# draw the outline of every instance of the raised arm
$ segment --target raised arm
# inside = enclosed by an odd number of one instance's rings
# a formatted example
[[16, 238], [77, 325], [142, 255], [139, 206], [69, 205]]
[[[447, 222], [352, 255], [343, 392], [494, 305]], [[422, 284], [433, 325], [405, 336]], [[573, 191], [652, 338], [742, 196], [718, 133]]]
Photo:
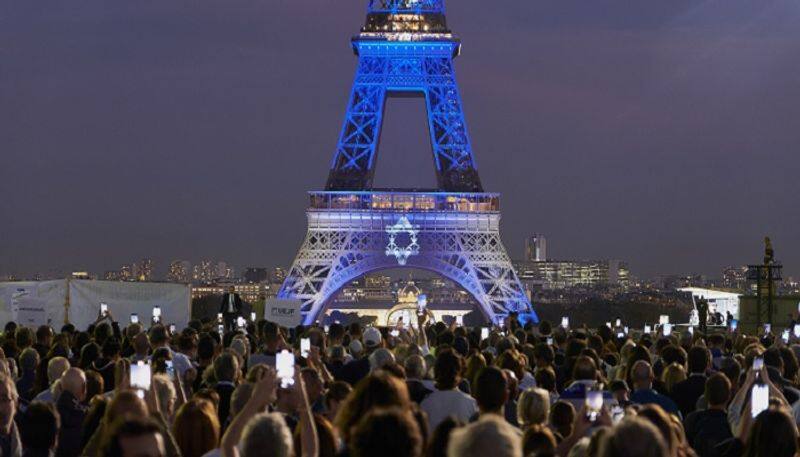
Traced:
[[261, 412], [270, 404], [274, 402], [277, 397], [277, 386], [278, 384], [275, 370], [271, 367], [267, 369], [263, 378], [255, 383], [255, 387], [250, 398], [243, 408], [234, 418], [230, 424], [221, 441], [220, 448], [223, 457], [238, 457], [239, 454], [236, 446], [240, 442], [242, 433], [247, 423], [255, 416]]

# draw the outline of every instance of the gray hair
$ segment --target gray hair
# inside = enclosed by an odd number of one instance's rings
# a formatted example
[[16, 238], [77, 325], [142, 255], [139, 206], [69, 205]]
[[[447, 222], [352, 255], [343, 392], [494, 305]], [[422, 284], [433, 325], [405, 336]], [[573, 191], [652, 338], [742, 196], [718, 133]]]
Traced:
[[542, 424], [546, 422], [549, 415], [550, 405], [550, 399], [549, 392], [543, 389], [534, 387], [524, 390], [521, 395], [518, 402], [517, 413], [518, 422], [523, 426], [538, 424]]
[[420, 379], [424, 378], [426, 371], [426, 365], [425, 361], [423, 357], [415, 354], [408, 357], [405, 361], [404, 367], [406, 372], [407, 377], [411, 379]]
[[369, 359], [370, 367], [372, 371], [377, 370], [383, 367], [388, 364], [393, 363], [395, 360], [393, 353], [389, 350], [385, 348], [379, 348], [369, 355]]
[[217, 382], [224, 381], [232, 382], [236, 380], [239, 368], [238, 359], [234, 354], [229, 351], [223, 353], [214, 360], [213, 365], [213, 370], [214, 376]]
[[35, 370], [39, 362], [39, 355], [37, 351], [31, 347], [29, 347], [22, 351], [19, 357], [19, 364], [21, 369], [27, 371], [31, 371]]
[[447, 450], [447, 457], [482, 457], [490, 455], [494, 457], [522, 457], [521, 439], [517, 431], [501, 417], [494, 417], [490, 415], [479, 421], [452, 431]]
[[276, 457], [290, 457], [294, 456], [292, 435], [284, 419], [280, 413], [262, 413], [253, 417], [246, 425], [242, 433], [242, 438], [239, 445], [241, 457], [260, 457], [266, 455]]
[[70, 368], [71, 366], [68, 360], [64, 357], [54, 357], [48, 362], [47, 371], [48, 381], [52, 384], [60, 379], [64, 372]]

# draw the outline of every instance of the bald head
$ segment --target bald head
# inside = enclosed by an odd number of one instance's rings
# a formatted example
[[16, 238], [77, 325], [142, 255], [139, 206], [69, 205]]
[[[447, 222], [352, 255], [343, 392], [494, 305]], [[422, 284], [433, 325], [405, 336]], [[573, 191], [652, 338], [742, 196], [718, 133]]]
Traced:
[[69, 392], [75, 396], [81, 402], [85, 399], [86, 391], [86, 378], [85, 373], [81, 369], [73, 367], [65, 371], [61, 378], [60, 382], [62, 391]]
[[636, 389], [650, 389], [654, 378], [652, 367], [647, 361], [640, 360], [635, 362], [631, 370], [631, 377]]

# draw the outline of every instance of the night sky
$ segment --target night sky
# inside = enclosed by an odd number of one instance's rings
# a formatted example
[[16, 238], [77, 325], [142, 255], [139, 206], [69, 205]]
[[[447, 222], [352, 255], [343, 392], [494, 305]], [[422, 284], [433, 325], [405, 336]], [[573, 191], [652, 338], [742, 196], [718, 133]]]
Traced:
[[[337, 140], [356, 63], [348, 41], [364, 22], [366, 0], [82, 1], [0, 1], [0, 275], [79, 269], [101, 272], [149, 255], [163, 271], [169, 259], [222, 258], [235, 265], [289, 265], [305, 233], [306, 190], [322, 189]], [[552, 258], [619, 258], [627, 260], [636, 276], [691, 272], [719, 276], [722, 266], [757, 261], [762, 255], [762, 237], [769, 233], [787, 275], [800, 272], [800, 0], [726, 0], [704, 1], [581, 0], [519, 1], [449, 0], [448, 24], [463, 40], [463, 55], [455, 62], [474, 148], [485, 190], [503, 193], [503, 237], [512, 257], [521, 257], [526, 234], [545, 233]], [[422, 99], [394, 99], [388, 105], [375, 186], [434, 187], [435, 180]]]

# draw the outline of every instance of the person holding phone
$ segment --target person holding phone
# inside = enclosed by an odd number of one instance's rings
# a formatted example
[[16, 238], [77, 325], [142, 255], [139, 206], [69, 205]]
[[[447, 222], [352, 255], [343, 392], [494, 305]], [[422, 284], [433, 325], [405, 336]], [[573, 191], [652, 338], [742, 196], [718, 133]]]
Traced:
[[242, 316], [243, 303], [239, 294], [235, 292], [235, 287], [231, 285], [223, 296], [220, 306], [219, 311], [223, 316], [224, 327], [226, 331], [232, 331], [236, 330], [237, 318]]

